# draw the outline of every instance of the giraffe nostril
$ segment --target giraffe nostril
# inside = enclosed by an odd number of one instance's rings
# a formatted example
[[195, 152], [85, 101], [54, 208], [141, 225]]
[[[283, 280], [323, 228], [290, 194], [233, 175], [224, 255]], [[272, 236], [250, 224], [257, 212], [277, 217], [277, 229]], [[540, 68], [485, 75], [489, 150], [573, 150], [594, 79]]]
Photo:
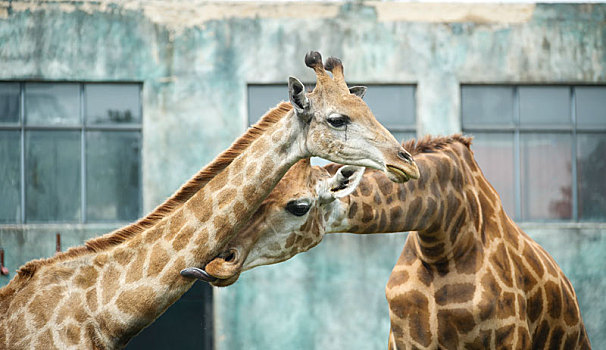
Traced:
[[412, 158], [408, 152], [402, 151], [398, 151], [398, 152], [397, 156], [401, 159], [410, 163], [412, 162]]

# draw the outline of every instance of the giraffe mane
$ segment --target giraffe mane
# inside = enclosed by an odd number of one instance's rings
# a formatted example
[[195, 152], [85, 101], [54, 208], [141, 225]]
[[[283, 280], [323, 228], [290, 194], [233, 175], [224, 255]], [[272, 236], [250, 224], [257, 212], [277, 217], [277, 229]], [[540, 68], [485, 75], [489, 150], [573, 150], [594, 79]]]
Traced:
[[472, 141], [472, 137], [464, 136], [459, 133], [448, 136], [433, 136], [427, 135], [418, 139], [413, 138], [406, 141], [402, 142], [402, 146], [413, 155], [423, 153], [431, 153], [443, 149], [449, 145], [458, 142], [462, 143], [468, 148], [470, 148]]
[[33, 260], [26, 263], [17, 271], [19, 276], [23, 278], [31, 277], [40, 266], [66, 260], [90, 253], [98, 252], [121, 243], [153, 226], [164, 217], [180, 207], [212, 179], [229, 165], [238, 156], [263, 134], [263, 132], [283, 118], [286, 114], [292, 110], [292, 105], [287, 102], [281, 102], [265, 114], [258, 123], [252, 126], [227, 149], [220, 154], [209, 164], [203, 168], [181, 187], [170, 197], [144, 217], [133, 223], [96, 238], [86, 241], [84, 245], [71, 248], [50, 258]]

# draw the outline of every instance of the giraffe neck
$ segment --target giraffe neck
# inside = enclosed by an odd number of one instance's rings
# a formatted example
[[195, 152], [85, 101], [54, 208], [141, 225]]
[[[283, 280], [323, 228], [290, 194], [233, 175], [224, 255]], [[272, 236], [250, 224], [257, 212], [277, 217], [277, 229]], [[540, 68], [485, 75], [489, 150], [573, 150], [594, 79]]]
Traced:
[[[123, 312], [127, 313], [130, 324], [136, 329], [142, 329], [140, 320], [152, 321], [181, 296], [194, 283], [178, 274], [181, 269], [191, 266], [204, 267], [208, 261], [217, 256], [226, 244], [258, 208], [260, 204], [286, 172], [296, 161], [307, 156], [304, 146], [304, 124], [299, 121], [293, 112], [289, 112], [248, 147], [224, 170], [217, 175], [204, 187], [191, 197], [183, 206], [148, 230], [127, 245], [136, 252], [124, 278], [127, 285], [121, 285], [122, 293], [129, 293], [137, 298], [123, 300]], [[128, 325], [120, 324], [118, 329], [128, 329]], [[117, 248], [114, 255], [124, 254]], [[133, 332], [125, 331], [124, 335], [128, 336]], [[119, 292], [117, 304], [120, 309]]]
[[[43, 264], [30, 276], [18, 276], [3, 293], [7, 295], [5, 302], [10, 306], [9, 296], [30, 295], [34, 300], [28, 309], [19, 309], [19, 313], [36, 311], [43, 316], [39, 327], [46, 327], [52, 333], [74, 319], [78, 320], [80, 334], [76, 333], [81, 341], [93, 339], [94, 345], [103, 348], [120, 348], [135, 335], [152, 322], [192, 286], [193, 281], [178, 274], [184, 267], [195, 266], [202, 267], [221, 252], [224, 246], [250, 217], [284, 174], [297, 160], [308, 156], [305, 145], [305, 126], [291, 110], [268, 127], [223, 170], [216, 175], [184, 204], [155, 222], [152, 226], [117, 244], [111, 244], [94, 252], [88, 251], [83, 247], [73, 250], [73, 256], [66, 252], [62, 259]], [[16, 340], [25, 347], [33, 343], [38, 335], [32, 334], [27, 338]], [[26, 317], [14, 311], [8, 312], [17, 317]], [[90, 347], [82, 342], [82, 347]], [[47, 332], [43, 328], [39, 333]]]
[[495, 211], [502, 210], [498, 197], [481, 173], [469, 149], [461, 144], [455, 143], [446, 148], [429, 153], [420, 153], [414, 155], [422, 176], [417, 180], [401, 184], [393, 184], [383, 175], [371, 170], [367, 170], [359, 186], [354, 193], [337, 204], [339, 214], [333, 215], [339, 218], [328, 223], [328, 232], [350, 232], [364, 234], [412, 231], [412, 242], [417, 255], [424, 261], [430, 263], [442, 262], [464, 254], [475, 245], [478, 239], [484, 239], [485, 210]]

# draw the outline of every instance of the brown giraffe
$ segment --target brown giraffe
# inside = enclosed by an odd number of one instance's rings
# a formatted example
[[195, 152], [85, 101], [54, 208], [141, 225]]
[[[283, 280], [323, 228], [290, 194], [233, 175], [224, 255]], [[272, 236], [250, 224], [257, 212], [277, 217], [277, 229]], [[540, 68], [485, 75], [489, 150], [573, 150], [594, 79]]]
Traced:
[[[302, 161], [292, 168], [263, 203], [249, 225], [228, 244], [224, 254], [206, 265], [207, 272], [217, 280], [210, 280], [215, 285], [224, 286], [235, 282], [241, 271], [261, 265], [283, 261], [316, 245], [326, 232], [350, 232], [362, 234], [411, 231], [386, 287], [391, 323], [389, 349], [511, 349], [589, 349], [590, 345], [572, 285], [550, 255], [518, 227], [504, 212], [498, 195], [483, 175], [470, 150], [471, 139], [456, 135], [446, 138], [425, 138], [415, 144], [414, 140], [405, 144], [419, 166], [421, 177], [416, 181], [395, 185], [379, 172], [367, 170], [360, 181], [357, 167], [329, 165], [325, 168], [311, 167], [308, 161]], [[350, 195], [335, 194], [335, 190], [354, 192]]]
[[[224, 246], [249, 219], [287, 170], [300, 159], [316, 154], [338, 162], [368, 165], [389, 172], [392, 180], [401, 181], [418, 176], [418, 169], [410, 156], [394, 138], [376, 120], [364, 102], [349, 91], [344, 82], [340, 60], [330, 59], [334, 80], [325, 72], [320, 54], [313, 52], [306, 56], [306, 64], [315, 70], [318, 84], [312, 93], [306, 93], [303, 84], [294, 77], [289, 80], [290, 104], [282, 103], [269, 112], [230, 147], [196, 175], [170, 198], [146, 217], [133, 224], [51, 258], [32, 261], [23, 266], [9, 284], [0, 290], [0, 349], [96, 348], [107, 349], [123, 347], [131, 338], [152, 322], [193, 285], [198, 266], [202, 267], [223, 250]], [[358, 88], [354, 92], [364, 91]]]

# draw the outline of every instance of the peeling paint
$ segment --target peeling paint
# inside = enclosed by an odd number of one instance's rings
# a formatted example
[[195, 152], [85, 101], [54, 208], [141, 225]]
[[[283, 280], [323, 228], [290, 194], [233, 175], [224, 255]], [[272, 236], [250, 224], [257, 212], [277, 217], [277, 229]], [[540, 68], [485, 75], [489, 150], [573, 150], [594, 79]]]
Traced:
[[531, 20], [536, 6], [535, 4], [485, 4], [463, 3], [411, 3], [389, 2], [378, 2], [374, 3], [365, 3], [376, 8], [378, 21], [383, 22], [395, 21], [410, 22], [447, 23], [470, 22], [481, 24], [498, 23], [510, 24], [525, 23]]

